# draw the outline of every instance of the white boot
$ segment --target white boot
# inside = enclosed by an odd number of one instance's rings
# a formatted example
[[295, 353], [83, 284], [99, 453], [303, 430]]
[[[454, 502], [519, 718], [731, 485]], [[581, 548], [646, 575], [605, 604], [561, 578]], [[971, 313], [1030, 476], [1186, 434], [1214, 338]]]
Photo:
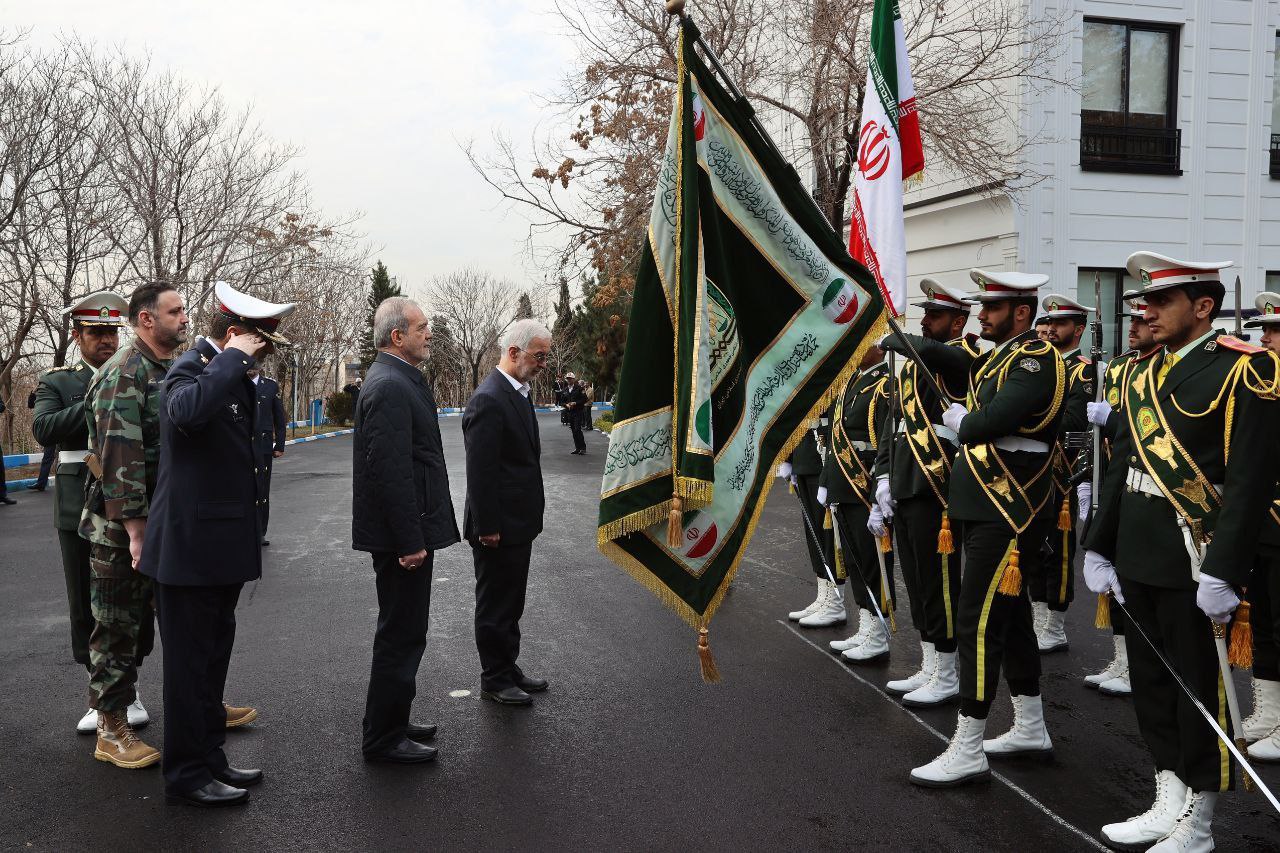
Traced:
[[1153, 846], [1149, 848], [1149, 853], [1206, 853], [1215, 849], [1212, 833], [1212, 819], [1218, 796], [1217, 792], [1202, 792], [1200, 793], [1188, 793], [1183, 809], [1169, 835]]
[[920, 668], [916, 673], [905, 679], [893, 680], [887, 683], [885, 688], [888, 692], [903, 695], [918, 689], [926, 684], [936, 667], [936, 648], [933, 643], [921, 641], [922, 658]]
[[851, 662], [867, 662], [887, 655], [889, 651], [888, 638], [881, 620], [873, 615], [870, 628], [863, 643], [847, 650], [841, 654], [844, 659]]
[[1127, 672], [1127, 649], [1124, 636], [1113, 636], [1114, 654], [1112, 659], [1101, 672], [1086, 676], [1084, 680], [1086, 687], [1097, 688], [1102, 684], [1116, 677], [1123, 671]]
[[1248, 747], [1247, 752], [1250, 757], [1260, 762], [1267, 763], [1280, 762], [1280, 726], [1277, 726], [1268, 737], [1259, 740]]
[[847, 620], [846, 608], [842, 590], [840, 586], [828, 581], [828, 595], [826, 601], [814, 612], [798, 620], [799, 625], [806, 628], [817, 627], [827, 627], [839, 624], [844, 624]]
[[946, 750], [931, 762], [911, 770], [910, 781], [914, 784], [927, 787], [952, 787], [990, 778], [990, 770], [986, 755], [981, 747], [987, 721], [967, 717], [962, 714], [958, 716], [956, 731]]
[[1172, 770], [1157, 771], [1155, 801], [1147, 811], [1126, 821], [1105, 825], [1100, 832], [1109, 845], [1123, 849], [1142, 849], [1158, 841], [1172, 832], [1188, 796], [1189, 790]]
[[1132, 690], [1129, 675], [1128, 667], [1126, 663], [1125, 669], [1115, 677], [1099, 686], [1099, 692], [1105, 695], [1111, 696], [1126, 697], [1132, 695]]
[[1033, 629], [1038, 638], [1042, 634], [1048, 614], [1048, 606], [1046, 602], [1036, 602], [1032, 601], [1033, 619]]
[[1038, 648], [1041, 654], [1068, 650], [1068, 641], [1065, 632], [1065, 612], [1053, 611], [1046, 611], [1046, 618], [1042, 629], [1037, 635]]
[[830, 641], [829, 646], [832, 651], [841, 652], [861, 644], [865, 639], [866, 635], [870, 628], [870, 623], [875, 617], [868, 609], [858, 609], [858, 629], [854, 634], [843, 640]]
[[940, 705], [955, 699], [958, 695], [958, 679], [956, 667], [957, 652], [948, 653], [936, 652], [935, 667], [927, 683], [903, 696], [903, 704], [914, 707], [930, 707]]
[[1254, 678], [1252, 682], [1253, 694], [1253, 712], [1242, 721], [1242, 731], [1246, 741], [1251, 742], [1265, 739], [1280, 723], [1280, 681], [1267, 680]]
[[135, 686], [135, 700], [127, 708], [127, 720], [130, 727], [137, 729], [146, 726], [150, 721], [149, 714], [143, 704], [140, 695]]
[[1028, 755], [1048, 755], [1052, 753], [1053, 745], [1044, 722], [1042, 700], [1041, 696], [1025, 696], [1013, 695], [1012, 700], [1014, 711], [1014, 722], [1010, 730], [1001, 736], [983, 742], [983, 749], [988, 754], [1002, 757]]
[[817, 579], [817, 596], [814, 601], [802, 610], [790, 612], [787, 618], [792, 621], [797, 621], [815, 612], [824, 602], [824, 596], [828, 582], [824, 577]]
[[93, 734], [97, 732], [98, 712], [91, 707], [78, 722], [76, 728], [77, 733], [82, 734]]

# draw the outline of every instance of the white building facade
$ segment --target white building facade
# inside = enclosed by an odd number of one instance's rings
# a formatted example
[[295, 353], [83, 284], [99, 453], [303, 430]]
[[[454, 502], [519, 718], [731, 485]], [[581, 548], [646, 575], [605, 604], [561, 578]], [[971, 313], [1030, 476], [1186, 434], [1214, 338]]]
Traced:
[[1000, 189], [931, 183], [907, 195], [906, 228], [911, 289], [925, 276], [965, 287], [970, 266], [1049, 274], [1051, 289], [1093, 304], [1095, 272], [1101, 280], [1109, 350], [1123, 349], [1123, 335], [1115, 321], [1121, 292], [1138, 286], [1122, 271], [1126, 257], [1140, 248], [1195, 260], [1230, 260], [1227, 306], [1234, 306], [1230, 281], [1240, 275], [1244, 307], [1263, 289], [1280, 290], [1280, 99], [1275, 91], [1280, 0], [1073, 0], [1028, 0], [1028, 11], [1033, 20], [1067, 11], [1069, 47], [1062, 51], [1052, 76], [1079, 84], [1023, 97], [1023, 133], [1037, 141], [1026, 151], [1030, 167], [1046, 178], [1009, 197]]

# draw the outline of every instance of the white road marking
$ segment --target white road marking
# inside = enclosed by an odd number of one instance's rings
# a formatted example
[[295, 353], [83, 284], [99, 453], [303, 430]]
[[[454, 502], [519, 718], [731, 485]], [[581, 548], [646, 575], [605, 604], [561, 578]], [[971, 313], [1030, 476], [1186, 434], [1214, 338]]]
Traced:
[[[855, 671], [846, 666], [838, 659], [806, 637], [788, 622], [781, 620], [775, 620], [806, 644], [820, 653], [822, 657], [834, 663], [843, 672], [869, 688], [891, 705], [904, 713], [945, 744], [950, 742], [950, 738], [929, 724], [909, 708], [903, 705], [895, 698], [883, 692], [878, 686]], [[1002, 774], [992, 770], [992, 777], [1002, 783], [1020, 796], [1060, 826], [1075, 834], [1095, 849], [1106, 851], [1108, 848], [1091, 835], [1080, 829], [1054, 812], [1027, 791]]]

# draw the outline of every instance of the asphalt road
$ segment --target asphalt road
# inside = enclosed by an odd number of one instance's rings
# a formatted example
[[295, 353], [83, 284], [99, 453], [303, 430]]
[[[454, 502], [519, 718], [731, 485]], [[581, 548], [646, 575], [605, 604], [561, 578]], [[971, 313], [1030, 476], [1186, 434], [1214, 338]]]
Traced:
[[[572, 440], [555, 416], [542, 416], [548, 530], [535, 544], [521, 664], [553, 685], [531, 708], [504, 708], [479, 700], [478, 665], [472, 634], [473, 572], [469, 548], [461, 544], [436, 555], [431, 636], [418, 681], [417, 720], [440, 723], [438, 763], [424, 767], [366, 765], [359, 755], [359, 731], [377, 603], [368, 557], [350, 550], [350, 438], [296, 445], [277, 463], [265, 579], [241, 595], [237, 644], [225, 697], [260, 709], [260, 721], [228, 736], [231, 761], [267, 773], [247, 807], [212, 811], [165, 805], [159, 768], [127, 772], [93, 760], [92, 739], [72, 731], [85, 706], [85, 675], [70, 659], [50, 494], [20, 493], [18, 506], [0, 509], [0, 732], [0, 847], [16, 849], [314, 849], [905, 850], [1096, 850], [1099, 826], [1145, 810], [1153, 793], [1152, 771], [1128, 702], [1084, 689], [1080, 679], [1110, 659], [1110, 634], [1092, 629], [1093, 599], [1086, 591], [1068, 615], [1071, 652], [1046, 658], [1043, 690], [1056, 756], [1052, 763], [1000, 763], [991, 783], [950, 791], [922, 790], [907, 783], [909, 769], [936, 756], [954, 727], [955, 707], [913, 714], [878, 689], [885, 680], [913, 672], [919, 653], [907, 631], [896, 637], [890, 665], [852, 670], [823, 649], [846, 630], [796, 630], [784, 616], [813, 597], [795, 504], [777, 487], [735, 585], [711, 628], [723, 684], [701, 684], [692, 631], [596, 551], [594, 518], [605, 437], [593, 434], [586, 458], [569, 455]], [[1280, 822], [1258, 795], [1226, 796], [1214, 822], [1219, 850], [1277, 850]], [[161, 745], [160, 652], [142, 668], [142, 695], [155, 719], [143, 736]], [[465, 488], [459, 419], [441, 421], [459, 517]], [[987, 731], [1003, 732], [1012, 713], [1003, 693]], [[1270, 768], [1267, 779], [1280, 789], [1280, 769]]]

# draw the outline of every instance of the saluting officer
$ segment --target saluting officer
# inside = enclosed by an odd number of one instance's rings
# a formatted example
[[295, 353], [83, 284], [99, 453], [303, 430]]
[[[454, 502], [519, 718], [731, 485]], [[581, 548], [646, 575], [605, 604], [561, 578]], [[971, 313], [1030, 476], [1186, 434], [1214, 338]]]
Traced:
[[1060, 437], [1054, 451], [1052, 505], [1059, 507], [1057, 528], [1050, 531], [1046, 541], [1046, 557], [1038, 574], [1023, 573], [1029, 584], [1033, 606], [1033, 620], [1039, 651], [1043, 654], [1067, 651], [1068, 643], [1065, 628], [1065, 614], [1074, 598], [1074, 567], [1077, 548], [1076, 531], [1076, 494], [1070, 485], [1074, 461], [1065, 450], [1067, 435], [1084, 433], [1088, 426], [1085, 407], [1094, 399], [1096, 367], [1081, 351], [1081, 342], [1091, 308], [1060, 294], [1049, 294], [1042, 300], [1043, 316], [1049, 321], [1045, 338], [1063, 358], [1067, 366], [1067, 388]]
[[255, 385], [254, 434], [255, 447], [259, 464], [254, 468], [259, 481], [259, 491], [263, 497], [258, 509], [263, 547], [269, 546], [270, 542], [266, 537], [270, 510], [269, 495], [273, 461], [285, 454], [286, 424], [283, 403], [278, 382], [255, 368], [248, 374]]
[[[1034, 570], [1043, 543], [1057, 516], [1057, 507], [1049, 505], [1052, 491], [1051, 453], [1060, 431], [1067, 365], [1049, 343], [1039, 340], [1032, 329], [1037, 289], [1049, 280], [1043, 275], [973, 269], [970, 275], [980, 289], [970, 298], [982, 305], [979, 316], [983, 337], [997, 346], [973, 361], [969, 384], [969, 409], [954, 403], [943, 416], [944, 424], [956, 432], [962, 445], [949, 482], [949, 516], [964, 523], [964, 568], [957, 616], [961, 705], [956, 730], [948, 749], [932, 762], [911, 771], [911, 782], [928, 787], [950, 787], [990, 776], [987, 755], [1048, 754], [1053, 746], [1045, 727], [1039, 686], [1040, 666], [1029, 597], [1023, 586], [1021, 569]], [[1013, 728], [1000, 737], [983, 741], [986, 721], [1003, 668], [1015, 711]]]
[[[913, 627], [919, 632], [922, 655], [920, 670], [907, 678], [887, 682], [886, 691], [903, 695], [904, 704], [925, 708], [951, 701], [958, 695], [956, 613], [960, 595], [961, 567], [956, 545], [964, 540], [961, 524], [947, 513], [949, 483], [958, 445], [955, 433], [941, 422], [944, 406], [965, 401], [970, 367], [979, 353], [976, 336], [963, 334], [972, 307], [962, 292], [925, 277], [920, 284], [926, 299], [916, 305], [924, 310], [920, 336], [911, 336], [914, 347], [948, 398], [942, 402], [913, 360], [905, 363], [897, 380], [898, 427], [890, 442], [882, 439], [877, 457], [877, 514], [894, 520], [898, 554], [908, 595]], [[908, 350], [891, 334], [883, 346], [902, 355]]]
[[163, 770], [167, 798], [207, 807], [247, 802], [247, 786], [261, 782], [262, 771], [231, 768], [223, 751], [229, 716], [221, 700], [235, 636], [235, 609], [243, 583], [260, 577], [262, 557], [259, 509], [265, 500], [255, 468], [261, 467], [255, 449], [255, 393], [247, 373], [278, 344], [289, 343], [276, 332], [280, 319], [293, 312], [294, 304], [273, 304], [239, 292], [218, 281], [208, 334], [174, 362], [164, 382], [160, 414], [161, 468], [138, 571], [154, 579], [160, 632], [164, 645], [164, 700], [166, 716]]
[[[1254, 710], [1242, 723], [1243, 735], [1251, 744], [1247, 751], [1251, 758], [1264, 762], [1280, 762], [1280, 488], [1266, 515], [1248, 587], [1248, 599], [1251, 604], [1254, 648], [1252, 679]], [[1254, 301], [1260, 315], [1244, 325], [1262, 330], [1261, 346], [1280, 354], [1280, 293], [1263, 292]]]
[[[1097, 512], [1086, 538], [1085, 577], [1091, 591], [1112, 593], [1204, 705], [1230, 731], [1211, 622], [1228, 623], [1240, 600], [1236, 589], [1247, 583], [1265, 514], [1275, 495], [1280, 431], [1280, 356], [1218, 333], [1211, 324], [1224, 296], [1219, 270], [1231, 264], [1180, 261], [1150, 252], [1137, 252], [1127, 260], [1128, 272], [1142, 281], [1148, 323], [1162, 350], [1135, 371], [1125, 393], [1124, 418]], [[1129, 646], [1130, 674], [1138, 726], [1156, 764], [1156, 796], [1151, 809], [1129, 820], [1103, 826], [1102, 835], [1110, 844], [1159, 851], [1212, 849], [1211, 820], [1219, 793], [1233, 786], [1230, 754], [1145, 640]]]
[[[72, 338], [79, 350], [80, 358], [72, 363], [51, 369], [40, 380], [34, 395], [33, 435], [42, 446], [56, 449], [58, 462], [54, 491], [54, 522], [60, 546], [70, 619], [73, 659], [90, 670], [89, 641], [94, 624], [90, 601], [89, 543], [78, 534], [87, 475], [88, 433], [85, 416], [85, 393], [92, 378], [119, 347], [119, 335], [128, 311], [128, 303], [118, 295], [103, 290], [85, 297], [62, 311], [70, 316]], [[90, 734], [97, 730], [98, 712], [91, 707], [76, 724], [77, 733]], [[145, 709], [137, 699], [133, 725], [145, 725]]]
[[[892, 551], [884, 554], [885, 575], [882, 580], [878, 541], [866, 527], [874, 506], [874, 462], [879, 440], [889, 416], [889, 376], [882, 349], [874, 344], [868, 348], [859, 367], [829, 413], [829, 445], [819, 483], [819, 503], [825, 504], [833, 517], [833, 550], [837, 579], [848, 578], [851, 571], [858, 573], [847, 584], [859, 609], [859, 628], [848, 640], [830, 642], [830, 646], [849, 662], [863, 663], [881, 659], [889, 654], [889, 638], [882, 621], [873, 614], [877, 607], [887, 620], [895, 602]], [[843, 602], [828, 602], [828, 614], [845, 616]], [[875, 596], [874, 608], [869, 596]]]

